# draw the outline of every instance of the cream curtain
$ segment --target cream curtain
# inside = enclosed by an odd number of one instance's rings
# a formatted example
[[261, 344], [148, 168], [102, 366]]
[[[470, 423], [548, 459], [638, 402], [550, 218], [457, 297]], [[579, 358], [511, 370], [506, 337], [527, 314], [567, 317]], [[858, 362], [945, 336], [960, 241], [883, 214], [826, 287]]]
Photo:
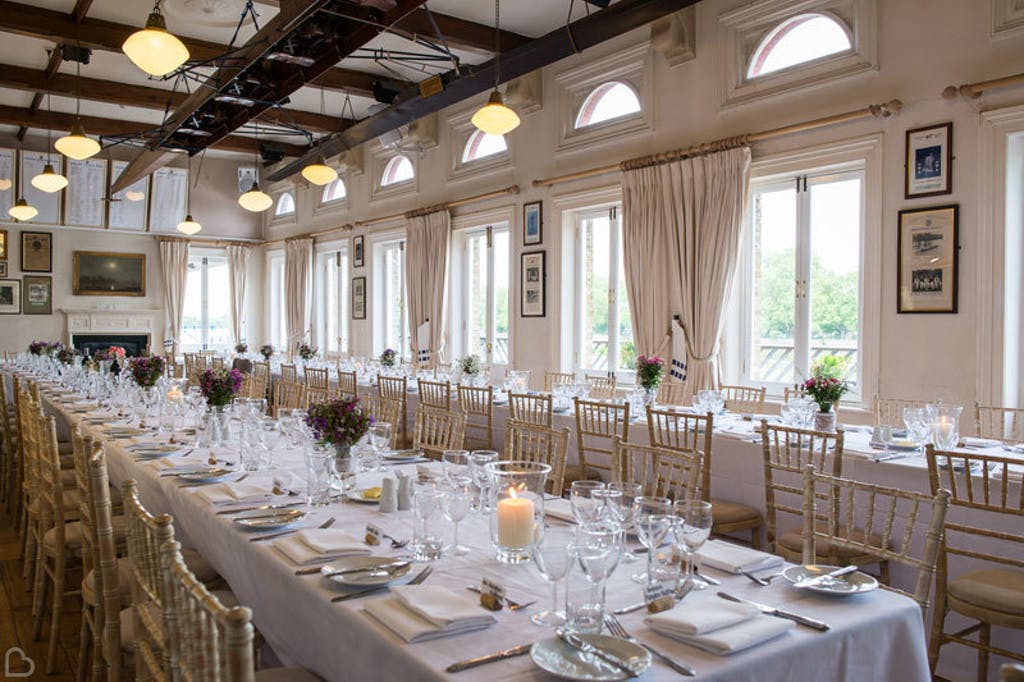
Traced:
[[415, 349], [417, 356], [419, 351], [427, 350], [432, 362], [442, 362], [447, 324], [445, 305], [446, 301], [447, 269], [450, 240], [450, 214], [446, 209], [421, 216], [410, 217], [407, 227], [406, 250], [406, 278], [409, 314], [409, 328], [415, 332], [423, 322], [430, 320], [429, 349]]
[[165, 338], [174, 340], [173, 352], [176, 354], [179, 347], [183, 317], [183, 312], [187, 275], [189, 246], [186, 240], [164, 240], [159, 243], [161, 270], [164, 284], [165, 314]]
[[230, 285], [232, 332], [236, 345], [243, 340], [242, 329], [242, 321], [245, 302], [246, 284], [250, 255], [252, 250], [249, 246], [238, 244], [232, 244], [227, 247]]
[[624, 217], [628, 221], [624, 241], [628, 291], [638, 352], [663, 353], [670, 348], [672, 314], [679, 314], [679, 326], [685, 338], [687, 382], [690, 392], [718, 386], [718, 343], [723, 322], [726, 297], [737, 266], [749, 178], [751, 157], [748, 146], [673, 162], [624, 171]]
[[313, 238], [297, 238], [287, 240], [285, 246], [285, 311], [288, 341], [288, 353], [294, 352], [297, 344], [307, 338], [311, 304], [310, 295], [313, 248]]

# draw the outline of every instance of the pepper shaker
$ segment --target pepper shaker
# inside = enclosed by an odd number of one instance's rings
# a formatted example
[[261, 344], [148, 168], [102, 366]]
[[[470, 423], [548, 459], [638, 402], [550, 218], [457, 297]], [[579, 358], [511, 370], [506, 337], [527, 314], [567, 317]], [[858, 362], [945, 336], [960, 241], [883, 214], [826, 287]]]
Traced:
[[383, 479], [382, 484], [381, 496], [379, 503], [379, 511], [382, 513], [392, 513], [396, 511], [397, 507], [397, 502], [396, 483], [395, 479], [389, 477]]
[[406, 475], [399, 474], [398, 482], [397, 505], [398, 510], [407, 510], [411, 509], [412, 503], [412, 485], [411, 478]]

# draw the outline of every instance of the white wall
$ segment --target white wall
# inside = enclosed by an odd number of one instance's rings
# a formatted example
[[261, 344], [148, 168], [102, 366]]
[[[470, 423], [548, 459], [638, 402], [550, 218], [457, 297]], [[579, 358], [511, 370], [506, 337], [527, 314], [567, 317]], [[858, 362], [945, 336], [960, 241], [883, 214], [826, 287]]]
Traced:
[[[978, 356], [976, 336], [979, 273], [988, 265], [977, 260], [978, 216], [984, 192], [979, 186], [978, 128], [980, 110], [1024, 101], [1024, 91], [1011, 88], [985, 95], [981, 101], [945, 100], [940, 95], [945, 86], [988, 79], [1021, 71], [1024, 34], [990, 39], [988, 0], [877, 0], [878, 70], [726, 110], [719, 110], [719, 61], [715, 41], [718, 14], [744, 4], [738, 0], [705, 0], [697, 5], [697, 59], [672, 68], [660, 54], [653, 53], [653, 131], [571, 152], [556, 152], [558, 118], [554, 96], [556, 73], [647, 39], [645, 28], [545, 69], [543, 109], [525, 116], [521, 127], [510, 135], [515, 167], [448, 182], [448, 132], [444, 122], [451, 112], [441, 112], [440, 146], [421, 155], [416, 193], [371, 202], [368, 153], [365, 175], [348, 178], [348, 208], [328, 214], [313, 213], [318, 190], [297, 185], [298, 215], [294, 224], [267, 226], [268, 238], [322, 229], [518, 184], [520, 195], [456, 210], [457, 215], [515, 202], [517, 221], [513, 242], [521, 246], [521, 203], [541, 199], [544, 203], [544, 249], [548, 251], [548, 317], [544, 320], [513, 318], [515, 365], [537, 371], [556, 365], [561, 354], [559, 325], [572, 323], [559, 313], [561, 239], [554, 207], [559, 196], [617, 181], [614, 175], [543, 189], [531, 187], [532, 180], [726, 136], [763, 130], [899, 98], [905, 103], [901, 114], [890, 119], [866, 120], [755, 144], [754, 157], [872, 134], [883, 136], [882, 220], [881, 263], [880, 363], [879, 392], [895, 396], [937, 396], [968, 402], [975, 397]], [[947, 203], [959, 203], [961, 241], [958, 315], [897, 315], [896, 310], [896, 222], [899, 209]], [[948, 121], [954, 122], [953, 195], [930, 199], [903, 200], [904, 133], [908, 129]], [[370, 322], [352, 322], [355, 353], [370, 352]], [[351, 274], [372, 277], [369, 267]], [[456, 109], [469, 110], [484, 98]], [[518, 247], [513, 262], [518, 271]]]

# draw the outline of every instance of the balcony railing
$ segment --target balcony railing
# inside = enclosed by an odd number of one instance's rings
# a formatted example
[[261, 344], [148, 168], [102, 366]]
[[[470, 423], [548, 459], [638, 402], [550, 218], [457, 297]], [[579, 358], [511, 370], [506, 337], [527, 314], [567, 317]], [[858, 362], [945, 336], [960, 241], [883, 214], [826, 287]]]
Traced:
[[[789, 383], [794, 380], [793, 371], [795, 360], [795, 347], [791, 340], [774, 340], [762, 339], [759, 344], [757, 366], [756, 372], [752, 372], [754, 381]], [[857, 376], [858, 370], [857, 344], [847, 340], [811, 345], [811, 365], [824, 355], [835, 355], [844, 359], [849, 363], [849, 376]]]

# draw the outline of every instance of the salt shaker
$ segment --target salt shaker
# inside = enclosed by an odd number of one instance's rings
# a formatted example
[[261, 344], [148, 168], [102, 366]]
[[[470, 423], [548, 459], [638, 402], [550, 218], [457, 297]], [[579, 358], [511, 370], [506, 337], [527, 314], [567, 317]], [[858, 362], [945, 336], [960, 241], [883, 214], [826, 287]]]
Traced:
[[398, 479], [397, 504], [398, 510], [410, 510], [412, 503], [412, 482], [410, 476], [399, 474]]
[[397, 497], [395, 479], [389, 477], [382, 480], [382, 485], [381, 494], [379, 502], [379, 511], [383, 513], [392, 513], [396, 511], [397, 507]]

